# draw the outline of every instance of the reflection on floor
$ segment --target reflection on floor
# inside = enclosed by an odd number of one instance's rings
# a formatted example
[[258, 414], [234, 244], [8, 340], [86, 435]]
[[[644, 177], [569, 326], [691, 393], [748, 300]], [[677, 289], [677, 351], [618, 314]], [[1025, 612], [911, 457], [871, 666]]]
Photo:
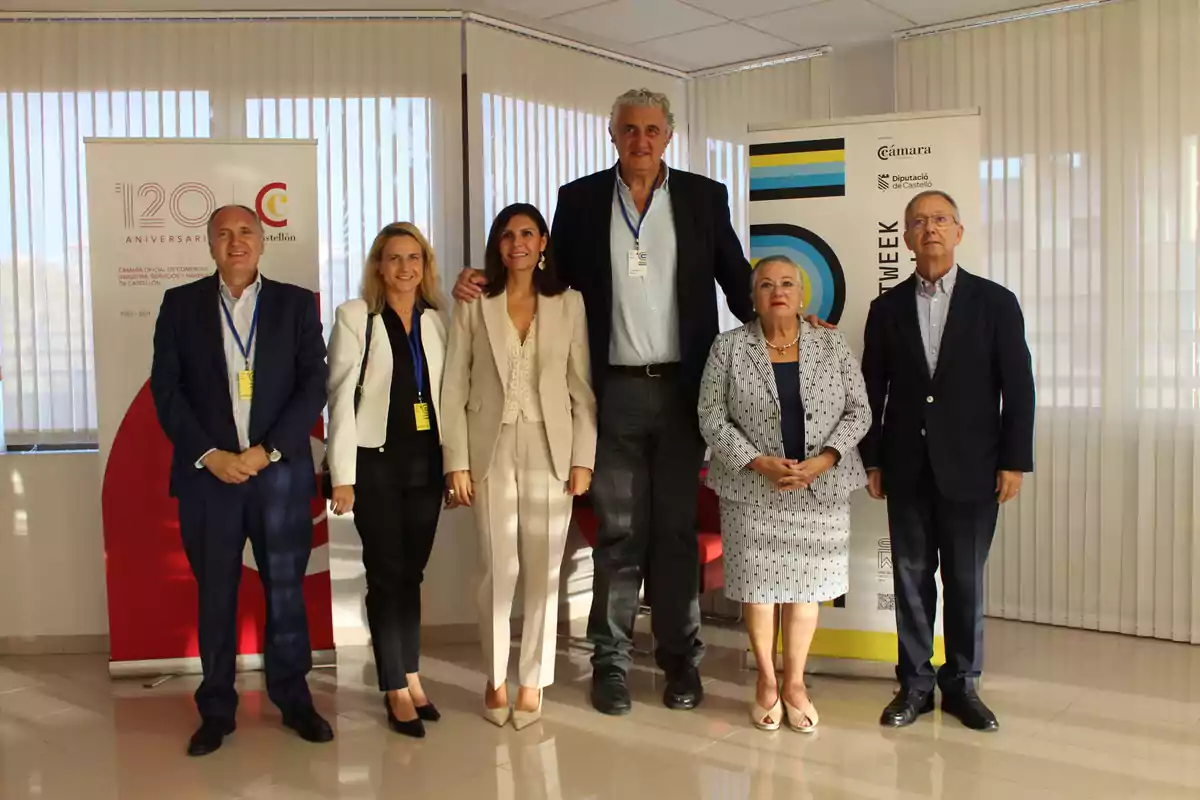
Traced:
[[335, 723], [338, 739], [330, 745], [308, 745], [284, 730], [266, 699], [261, 675], [243, 675], [239, 728], [218, 754], [189, 760], [183, 750], [197, 719], [190, 698], [196, 679], [176, 679], [154, 689], [108, 679], [103, 656], [0, 657], [0, 797], [9, 800], [253, 798], [443, 798], [525, 800], [580, 798], [737, 800], [741, 798], [1018, 798], [1198, 798], [1200, 789], [1200, 647], [989, 620], [989, 669], [984, 694], [1002, 719], [998, 734], [974, 734], [937, 712], [906, 731], [882, 731], [875, 722], [892, 689], [890, 682], [815, 676], [810, 690], [823, 720], [816, 735], [756, 731], [748, 723], [747, 706], [755, 674], [742, 668], [740, 652], [713, 650], [704, 663], [707, 699], [696, 712], [673, 712], [660, 705], [662, 682], [645, 660], [632, 676], [635, 712], [624, 718], [606, 718], [589, 709], [587, 653], [561, 649], [557, 683], [547, 691], [544, 720], [521, 733], [488, 725], [477, 715], [483, 678], [474, 646], [432, 647], [422, 663], [425, 687], [445, 715], [421, 742], [387, 732], [368, 649], [343, 648], [337, 669], [313, 673], [318, 707]]

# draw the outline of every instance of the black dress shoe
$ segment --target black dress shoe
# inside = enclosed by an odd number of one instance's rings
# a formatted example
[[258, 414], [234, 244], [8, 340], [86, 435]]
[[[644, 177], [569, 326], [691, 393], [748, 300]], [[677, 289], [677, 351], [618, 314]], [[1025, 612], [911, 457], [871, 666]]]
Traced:
[[884, 710], [879, 721], [882, 726], [896, 728], [903, 727], [913, 724], [920, 715], [932, 712], [934, 708], [933, 692], [902, 688]]
[[237, 724], [232, 720], [205, 719], [200, 727], [191, 737], [187, 751], [188, 756], [198, 757], [212, 753], [221, 747], [224, 737], [234, 732]]
[[941, 706], [944, 713], [949, 714], [959, 719], [964, 726], [973, 730], [988, 732], [993, 732], [999, 730], [999, 723], [993, 712], [987, 707], [974, 690], [966, 690], [957, 692], [947, 693], [943, 692]]
[[417, 708], [418, 718], [406, 721], [401, 721], [396, 717], [386, 694], [384, 698], [389, 727], [395, 732], [407, 736], [415, 738], [424, 738], [426, 734], [425, 728], [420, 713], [420, 708]]
[[604, 714], [617, 716], [628, 714], [632, 708], [631, 696], [627, 687], [625, 673], [618, 668], [610, 668], [599, 669], [593, 673], [591, 695], [591, 701], [595, 709]]
[[704, 694], [700, 676], [697, 668], [689, 668], [670, 679], [664, 692], [663, 701], [668, 708], [679, 710], [693, 710], [702, 703]]
[[437, 708], [430, 702], [422, 706], [416, 706], [416, 710], [419, 719], [429, 722], [435, 722], [441, 720], [441, 715]]
[[305, 741], [316, 743], [324, 743], [333, 740], [334, 736], [333, 730], [327, 721], [319, 715], [312, 706], [296, 710], [285, 714], [283, 720], [285, 726], [293, 730]]

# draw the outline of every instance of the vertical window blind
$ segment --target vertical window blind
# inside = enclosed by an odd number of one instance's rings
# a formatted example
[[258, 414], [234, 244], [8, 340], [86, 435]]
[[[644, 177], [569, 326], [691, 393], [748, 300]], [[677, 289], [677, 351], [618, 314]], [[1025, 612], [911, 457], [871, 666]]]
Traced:
[[292, 21], [215, 20], [210, 22], [82, 21], [0, 23], [0, 314], [4, 318], [0, 352], [5, 440], [8, 445], [87, 444], [96, 441], [96, 424], [84, 152], [84, 137], [314, 138], [319, 146], [320, 281], [323, 319], [331, 320], [333, 306], [358, 293], [364, 254], [379, 227], [394, 220], [412, 220], [426, 232], [451, 274], [462, 261], [461, 22], [448, 20]]
[[1200, 8], [1198, 0], [1139, 0], [900, 41], [897, 54], [898, 111], [912, 111], [979, 106], [983, 113], [983, 229], [966, 233], [986, 239], [986, 262], [968, 266], [1011, 288], [1024, 308], [1038, 391], [1036, 468], [1019, 500], [1005, 507], [989, 566], [987, 612], [996, 616], [1200, 643], [1200, 354], [1197, 231], [1200, 54], [1196, 45]]
[[[729, 193], [732, 223], [749, 255], [749, 167], [746, 143], [748, 125], [822, 120], [830, 118], [830, 83], [828, 58], [814, 57], [766, 67], [694, 79], [689, 84], [690, 137], [696, 148], [693, 158], [693, 169], [726, 185]], [[723, 307], [722, 326], [728, 330], [741, 322]]]
[[669, 166], [688, 168], [687, 100], [683, 79], [472, 22], [467, 28], [468, 112], [471, 144], [471, 233], [473, 266], [482, 266], [483, 249], [491, 222], [500, 210], [513, 202], [528, 202], [538, 207], [551, 223], [560, 185], [616, 164], [617, 155], [607, 132], [613, 100], [629, 89], [648, 88], [668, 95], [676, 121], [676, 133], [664, 156]]

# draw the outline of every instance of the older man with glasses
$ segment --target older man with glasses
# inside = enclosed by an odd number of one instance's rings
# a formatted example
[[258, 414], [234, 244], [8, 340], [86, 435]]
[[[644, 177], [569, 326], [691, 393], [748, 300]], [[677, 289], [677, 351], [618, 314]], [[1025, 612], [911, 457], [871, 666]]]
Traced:
[[[955, 201], [943, 191], [924, 191], [910, 201], [905, 212], [905, 242], [916, 258], [915, 274], [875, 300], [868, 315], [862, 366], [873, 416], [872, 429], [860, 445], [871, 497], [887, 500], [893, 567], [899, 647], [897, 674], [901, 688], [880, 719], [883, 726], [902, 727], [933, 710], [935, 682], [942, 693], [942, 709], [973, 730], [995, 731], [999, 722], [976, 693], [982, 666], [982, 592], [984, 568], [996, 525], [999, 505], [1017, 497], [1024, 473], [1033, 469], [1034, 382], [1021, 309], [1014, 294], [994, 282], [972, 275], [955, 264], [955, 249], [965, 233]], [[931, 665], [939, 563], [942, 577], [946, 664], [935, 674]]]

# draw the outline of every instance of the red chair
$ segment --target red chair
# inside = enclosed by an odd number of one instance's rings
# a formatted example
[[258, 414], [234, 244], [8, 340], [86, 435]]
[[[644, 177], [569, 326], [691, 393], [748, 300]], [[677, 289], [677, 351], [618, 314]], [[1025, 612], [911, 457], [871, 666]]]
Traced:
[[700, 579], [700, 595], [705, 594], [713, 590], [723, 587], [723, 555], [718, 498], [712, 490], [704, 484], [707, 469], [702, 470], [700, 476], [701, 485], [699, 494], [697, 511]]

